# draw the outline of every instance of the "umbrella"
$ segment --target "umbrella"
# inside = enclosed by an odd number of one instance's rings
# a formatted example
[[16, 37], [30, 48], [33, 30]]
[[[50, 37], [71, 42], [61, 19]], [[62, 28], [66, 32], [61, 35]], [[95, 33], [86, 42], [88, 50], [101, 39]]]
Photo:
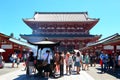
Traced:
[[0, 52], [5, 52], [5, 50], [1, 48], [0, 47]]

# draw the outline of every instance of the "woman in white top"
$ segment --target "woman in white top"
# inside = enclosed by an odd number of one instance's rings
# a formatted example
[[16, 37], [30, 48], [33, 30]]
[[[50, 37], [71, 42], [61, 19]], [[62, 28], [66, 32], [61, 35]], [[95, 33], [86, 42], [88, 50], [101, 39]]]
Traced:
[[71, 74], [71, 70], [73, 62], [73, 60], [71, 55], [68, 51], [66, 54], [65, 60], [66, 64], [66, 73], [67, 75], [69, 71], [69, 74]]
[[14, 68], [14, 64], [15, 64], [17, 58], [17, 54], [15, 53], [13, 53], [12, 56], [13, 60], [12, 64], [12, 68]]

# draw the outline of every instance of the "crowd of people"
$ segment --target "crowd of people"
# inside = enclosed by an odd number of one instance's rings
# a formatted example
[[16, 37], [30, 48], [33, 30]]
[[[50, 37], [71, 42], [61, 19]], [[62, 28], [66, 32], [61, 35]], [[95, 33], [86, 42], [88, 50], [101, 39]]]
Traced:
[[[97, 62], [97, 64], [100, 64], [101, 68], [101, 73], [104, 73], [110, 70], [112, 70], [114, 72], [118, 71], [120, 68], [120, 53], [114, 54], [108, 54], [107, 52], [103, 51], [100, 52], [99, 56], [95, 55], [97, 54], [92, 52], [90, 53], [86, 52], [84, 53], [80, 51], [76, 52], [56, 52], [52, 54], [51, 54], [50, 50], [46, 50], [41, 57], [42, 62], [40, 64], [39, 61], [36, 57], [33, 52], [29, 52], [29, 54], [24, 55], [23, 61], [24, 61], [26, 66], [25, 69], [27, 72], [27, 74], [32, 75], [32, 73], [36, 74], [36, 70], [40, 75], [41, 76], [45, 76], [43, 77], [49, 78], [51, 76], [61, 76], [59, 77], [66, 75], [64, 74], [69, 75], [70, 75], [74, 72], [76, 74], [80, 74], [81, 69], [82, 70], [87, 71], [85, 70], [89, 70], [89, 67], [95, 67]], [[19, 62], [20, 64], [20, 59], [18, 55], [15, 53], [11, 55], [12, 66], [13, 68], [15, 63], [16, 63], [18, 68]], [[64, 69], [65, 67], [65, 71]]]
[[101, 73], [104, 73], [112, 69], [112, 71], [113, 73], [119, 71], [120, 67], [120, 52], [115, 53], [111, 54], [109, 54], [105, 51], [101, 51], [100, 56], [100, 61], [101, 69]]
[[[29, 56], [30, 55], [27, 60], [27, 64], [30, 66], [28, 67], [30, 70], [28, 70], [28, 74], [31, 74], [31, 70], [33, 72], [36, 72], [36, 67], [37, 69], [41, 76], [42, 74], [43, 76], [42, 72], [43, 74], [44, 72], [44, 77], [49, 77], [54, 74], [54, 76], [64, 76], [64, 66], [66, 69], [65, 68], [66, 72], [65, 70], [66, 74], [66, 75], [70, 75], [73, 73], [71, 72], [76, 72], [76, 74], [80, 74], [81, 69], [84, 70], [89, 70], [89, 64], [91, 64], [91, 67], [93, 63], [95, 67], [96, 63], [95, 54], [92, 54], [91, 57], [88, 53], [84, 53], [84, 54], [81, 52], [80, 51], [76, 52], [65, 52], [67, 53], [61, 52], [55, 52], [54, 55], [50, 54], [50, 50], [46, 50], [46, 51], [41, 57], [42, 63], [37, 63], [36, 58], [36, 57], [33, 56], [33, 52], [30, 52]], [[45, 62], [47, 62], [46, 66], [45, 63]], [[38, 65], [39, 65], [41, 66], [38, 67]], [[32, 57], [32, 61], [31, 59]], [[36, 65], [37, 64], [37, 67]]]

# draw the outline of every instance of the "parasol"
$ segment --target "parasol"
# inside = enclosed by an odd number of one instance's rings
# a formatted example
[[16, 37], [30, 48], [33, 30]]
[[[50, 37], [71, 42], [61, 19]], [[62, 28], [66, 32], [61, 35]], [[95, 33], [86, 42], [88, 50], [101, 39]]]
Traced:
[[0, 47], [0, 52], [5, 52], [5, 50], [1, 48]]

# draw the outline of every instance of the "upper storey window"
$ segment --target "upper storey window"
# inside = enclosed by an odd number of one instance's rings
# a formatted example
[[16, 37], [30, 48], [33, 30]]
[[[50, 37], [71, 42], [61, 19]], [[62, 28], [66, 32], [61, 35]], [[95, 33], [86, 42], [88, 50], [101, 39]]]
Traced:
[[77, 27], [78, 30], [81, 28]]
[[47, 27], [47, 29], [52, 29], [49, 27]]
[[59, 27], [55, 28], [58, 29], [62, 29]]
[[83, 27], [80, 27], [81, 30], [83, 30]]
[[61, 29], [65, 29], [63, 26]]
[[51, 29], [56, 29], [53, 27], [51, 27]]

